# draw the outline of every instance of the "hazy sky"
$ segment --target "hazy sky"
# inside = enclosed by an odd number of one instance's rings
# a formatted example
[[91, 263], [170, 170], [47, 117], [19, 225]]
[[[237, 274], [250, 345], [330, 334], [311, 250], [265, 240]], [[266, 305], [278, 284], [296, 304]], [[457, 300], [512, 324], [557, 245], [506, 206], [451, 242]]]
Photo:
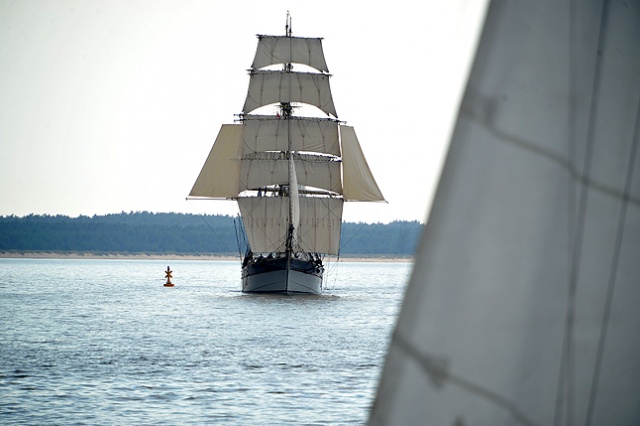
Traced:
[[332, 76], [331, 87], [339, 118], [355, 128], [366, 157], [388, 204], [350, 203], [345, 206], [345, 221], [388, 222], [394, 220], [425, 220], [435, 187], [484, 13], [485, 0], [364, 2], [312, 1], [71, 0], [0, 0], [0, 215], [61, 214], [73, 216], [138, 211], [236, 214], [235, 202], [185, 201], [222, 123], [233, 123], [234, 114], [240, 113], [248, 86], [248, 72], [257, 44], [256, 34], [283, 34], [287, 9], [292, 13], [294, 36], [324, 37], [325, 56]]

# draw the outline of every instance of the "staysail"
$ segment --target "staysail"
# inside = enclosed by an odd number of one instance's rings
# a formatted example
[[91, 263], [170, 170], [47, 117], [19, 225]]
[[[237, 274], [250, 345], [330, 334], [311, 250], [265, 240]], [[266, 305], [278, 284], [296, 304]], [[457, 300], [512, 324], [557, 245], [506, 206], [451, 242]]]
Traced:
[[345, 200], [354, 201], [384, 201], [384, 198], [372, 174], [361, 148], [353, 127], [342, 125], [341, 130], [343, 154], [342, 159], [344, 163], [343, 172], [344, 176], [343, 193]]
[[456, 425], [635, 425], [640, 421], [640, 284], [640, 155], [637, 148], [640, 143], [640, 3], [620, 1], [492, 1], [432, 209], [418, 252], [369, 420], [370, 425], [427, 424]]
[[240, 125], [227, 124], [222, 126], [202, 169], [189, 194], [190, 197], [222, 198], [220, 199], [231, 198], [238, 196], [240, 189], [239, 185], [240, 179], [240, 160], [242, 153], [242, 143], [243, 127]]

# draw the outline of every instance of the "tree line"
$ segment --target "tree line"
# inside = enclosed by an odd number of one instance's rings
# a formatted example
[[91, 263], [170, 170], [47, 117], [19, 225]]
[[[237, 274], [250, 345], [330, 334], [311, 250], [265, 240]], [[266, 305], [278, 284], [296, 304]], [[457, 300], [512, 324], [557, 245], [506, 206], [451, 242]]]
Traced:
[[[0, 216], [0, 251], [27, 251], [117, 253], [179, 254], [239, 254], [243, 245], [242, 228], [239, 218], [225, 215], [198, 215], [177, 213], [123, 212], [117, 214], [71, 217], [59, 215]], [[417, 221], [395, 221], [388, 224], [372, 224], [344, 222], [342, 226], [341, 255], [354, 255], [411, 256], [415, 250], [423, 225]]]

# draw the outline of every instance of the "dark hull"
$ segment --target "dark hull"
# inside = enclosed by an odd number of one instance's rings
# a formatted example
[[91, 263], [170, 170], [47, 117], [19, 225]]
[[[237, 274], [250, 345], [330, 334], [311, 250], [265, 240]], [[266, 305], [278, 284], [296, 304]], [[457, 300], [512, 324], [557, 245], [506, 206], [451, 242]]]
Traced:
[[271, 258], [261, 257], [245, 259], [242, 270], [242, 292], [276, 293], [297, 293], [320, 294], [322, 290], [323, 267], [321, 261], [281, 257]]

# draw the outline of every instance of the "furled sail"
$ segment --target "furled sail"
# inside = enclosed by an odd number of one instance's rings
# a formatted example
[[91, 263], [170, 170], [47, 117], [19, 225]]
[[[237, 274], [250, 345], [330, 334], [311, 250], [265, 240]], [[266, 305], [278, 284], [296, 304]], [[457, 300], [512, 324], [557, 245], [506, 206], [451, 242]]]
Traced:
[[337, 115], [333, 101], [329, 83], [329, 75], [325, 74], [273, 71], [252, 71], [250, 75], [250, 82], [247, 97], [242, 111], [247, 114], [259, 107], [280, 102], [286, 103], [293, 102], [300, 102], [316, 106], [327, 114]]
[[294, 156], [290, 153], [289, 158], [289, 192], [290, 208], [289, 217], [291, 218], [292, 230], [292, 240], [297, 242], [297, 235], [300, 219], [299, 193], [298, 188], [298, 184], [294, 160]]
[[340, 125], [343, 154], [342, 153], [343, 169], [343, 194], [346, 201], [384, 201], [384, 197], [379, 189], [367, 163], [357, 138], [354, 127]]
[[274, 116], [246, 115], [244, 119], [244, 129], [242, 153], [250, 153], [268, 151], [284, 151], [289, 150], [323, 153], [340, 156], [340, 148], [338, 132], [338, 123], [334, 120], [318, 118], [291, 117], [287, 120]]
[[194, 197], [221, 198], [227, 198], [236, 197], [239, 193], [240, 160], [241, 154], [242, 136], [243, 130], [241, 125], [226, 124], [222, 126], [202, 169], [191, 190], [189, 196]]
[[425, 228], [370, 417], [370, 425], [429, 424], [452, 425], [636, 425], [640, 423], [640, 261], [640, 54], [640, 2], [610, 1], [492, 1], [429, 220]]
[[[289, 197], [243, 197], [238, 199], [239, 206], [248, 240], [253, 251], [258, 253], [279, 252], [285, 251], [286, 237], [289, 227]], [[343, 201], [337, 198], [299, 197], [300, 218], [296, 239], [293, 244], [309, 252], [335, 254], [339, 253], [339, 246]]]
[[257, 69], [272, 65], [279, 64], [297, 63], [306, 65], [323, 72], [328, 72], [322, 47], [321, 38], [308, 38], [285, 36], [271, 36], [259, 35], [259, 41], [255, 57], [252, 66], [253, 69]]
[[[270, 185], [289, 184], [289, 167], [286, 153], [278, 152], [263, 152], [243, 157], [241, 162], [240, 173], [240, 191], [255, 189]], [[296, 160], [296, 172], [298, 184], [327, 190], [340, 194], [342, 185], [340, 171], [340, 163], [329, 157], [301, 154], [292, 154]]]

